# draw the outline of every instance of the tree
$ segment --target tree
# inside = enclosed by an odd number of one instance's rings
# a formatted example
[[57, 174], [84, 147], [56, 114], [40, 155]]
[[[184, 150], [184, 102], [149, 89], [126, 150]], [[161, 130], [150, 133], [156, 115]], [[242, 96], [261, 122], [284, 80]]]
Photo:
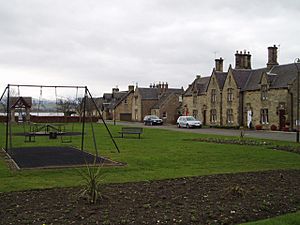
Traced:
[[76, 100], [74, 100], [67, 98], [69, 99], [59, 99], [57, 102], [58, 107], [59, 111], [63, 112], [64, 114], [64, 116], [71, 116], [71, 115], [76, 113]]

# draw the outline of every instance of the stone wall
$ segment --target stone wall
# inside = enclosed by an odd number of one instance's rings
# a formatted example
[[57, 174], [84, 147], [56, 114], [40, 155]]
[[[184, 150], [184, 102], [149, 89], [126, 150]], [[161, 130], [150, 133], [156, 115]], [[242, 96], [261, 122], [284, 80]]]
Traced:
[[[240, 90], [237, 86], [231, 73], [229, 73], [226, 79], [223, 87], [222, 96], [222, 122], [224, 122], [220, 125], [229, 126], [239, 126], [241, 125], [239, 120], [240, 106]], [[233, 116], [233, 120], [229, 123], [227, 116], [227, 111], [228, 109], [232, 109]], [[231, 101], [229, 101], [228, 96], [228, 90], [231, 89], [232, 91], [232, 97]]]
[[[176, 124], [177, 119], [179, 115], [178, 110], [181, 104], [179, 101], [179, 96], [175, 94], [171, 94], [168, 98], [164, 103], [160, 105], [159, 114], [158, 116], [164, 120], [164, 123]], [[163, 116], [166, 115], [166, 117]]]
[[124, 100], [123, 98], [122, 102], [119, 105], [118, 104], [114, 110], [114, 119], [117, 120], [121, 120], [120, 115], [121, 114], [126, 113], [131, 114], [132, 112], [132, 107], [134, 95], [132, 91]]
[[[270, 129], [270, 126], [274, 124], [279, 128], [279, 118], [278, 109], [286, 109], [286, 121], [289, 121], [290, 114], [288, 109], [288, 105], [289, 95], [287, 89], [269, 89], [268, 93], [268, 97], [265, 101], [261, 99], [261, 90], [253, 91], [248, 91], [244, 93], [244, 108], [245, 110], [244, 121], [245, 125], [247, 121], [247, 117], [246, 113], [248, 109], [251, 109], [253, 113], [252, 116], [253, 126], [262, 125], [263, 129]], [[266, 125], [261, 123], [261, 109], [268, 109], [268, 117], [269, 121]]]
[[[215, 75], [213, 74], [210, 81], [209, 86], [208, 86], [206, 95], [207, 97], [207, 125], [212, 125], [210, 126], [218, 125], [222, 125], [222, 117], [221, 119], [222, 111], [222, 93], [220, 89], [219, 88]], [[215, 122], [211, 122], [211, 110], [214, 109], [215, 109], [217, 113], [217, 119]], [[212, 102], [212, 97], [211, 99], [213, 89], [217, 90], [216, 91], [216, 101], [214, 102]]]

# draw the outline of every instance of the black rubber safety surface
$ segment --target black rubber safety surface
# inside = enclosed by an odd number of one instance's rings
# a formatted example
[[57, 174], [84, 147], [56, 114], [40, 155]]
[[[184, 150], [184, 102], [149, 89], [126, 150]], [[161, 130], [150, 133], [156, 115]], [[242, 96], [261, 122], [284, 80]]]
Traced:
[[52, 168], [67, 167], [82, 166], [88, 164], [93, 164], [96, 157], [96, 163], [105, 166], [107, 165], [112, 166], [120, 166], [124, 164], [116, 162], [103, 157], [97, 157], [89, 153], [85, 152], [73, 147], [46, 147], [29, 147], [13, 148], [8, 151], [8, 153], [20, 169], [41, 168]]

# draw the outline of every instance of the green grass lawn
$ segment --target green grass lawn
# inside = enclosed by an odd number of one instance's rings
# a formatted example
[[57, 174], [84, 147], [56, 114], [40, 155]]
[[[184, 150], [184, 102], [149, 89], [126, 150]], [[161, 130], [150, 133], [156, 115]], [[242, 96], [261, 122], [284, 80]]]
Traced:
[[[140, 181], [173, 178], [187, 176], [194, 176], [223, 173], [227, 173], [279, 169], [300, 169], [300, 154], [271, 150], [264, 146], [260, 147], [195, 142], [184, 140], [185, 139], [209, 136], [205, 135], [154, 129], [145, 129], [141, 139], [131, 136], [131, 138], [117, 138], [115, 139], [120, 149], [121, 153], [117, 152], [105, 128], [102, 124], [94, 124], [97, 145], [101, 155], [108, 157], [114, 160], [127, 163], [127, 166], [116, 168], [102, 168], [105, 174], [103, 182], [121, 182]], [[78, 169], [45, 169], [14, 171], [10, 171], [2, 158], [0, 161], [0, 191], [2, 192], [31, 189], [73, 186], [81, 185], [81, 179]], [[56, 140], [50, 140], [46, 137], [37, 137], [35, 143], [24, 143], [24, 137], [19, 137], [13, 136], [12, 141], [13, 146], [30, 146], [63, 145], [59, 138]], [[86, 124], [85, 150], [95, 153], [90, 124]], [[110, 125], [111, 132], [115, 136], [119, 136], [118, 132], [122, 127]], [[72, 145], [79, 147], [81, 142], [80, 137], [72, 137]], [[1, 132], [1, 144], [4, 145], [5, 129], [2, 123]], [[23, 126], [14, 126], [11, 132], [23, 132]], [[82, 129], [78, 126], [75, 126], [74, 131]]]
[[300, 217], [300, 212], [295, 212], [297, 213], [292, 213], [281, 216], [280, 216], [273, 218], [259, 221], [242, 224], [245, 225], [299, 225]]

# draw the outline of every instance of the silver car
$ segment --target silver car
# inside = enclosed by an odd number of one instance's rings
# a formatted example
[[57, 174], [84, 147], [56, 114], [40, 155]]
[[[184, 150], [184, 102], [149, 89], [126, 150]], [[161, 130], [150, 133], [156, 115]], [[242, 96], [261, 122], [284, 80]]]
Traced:
[[180, 129], [180, 127], [192, 128], [196, 127], [194, 128], [201, 128], [202, 126], [202, 122], [198, 120], [197, 120], [192, 116], [180, 116], [177, 120], [177, 125]]

